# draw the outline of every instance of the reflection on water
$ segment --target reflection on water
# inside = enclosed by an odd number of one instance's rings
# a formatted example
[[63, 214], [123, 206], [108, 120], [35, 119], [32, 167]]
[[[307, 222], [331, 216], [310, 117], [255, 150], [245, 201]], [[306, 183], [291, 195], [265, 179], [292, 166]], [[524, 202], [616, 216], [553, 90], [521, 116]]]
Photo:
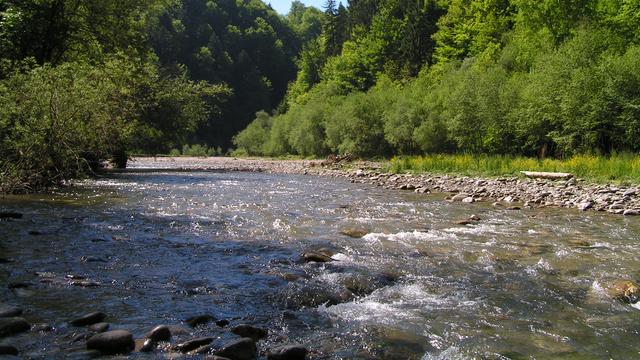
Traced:
[[[84, 346], [70, 340], [80, 330], [67, 326], [67, 320], [92, 311], [105, 311], [113, 328], [130, 329], [138, 338], [157, 323], [177, 324], [191, 315], [210, 313], [234, 323], [249, 323], [270, 329], [270, 336], [258, 346], [263, 349], [283, 343], [301, 342], [310, 348], [312, 359], [450, 359], [507, 359], [553, 358], [574, 359], [633, 358], [640, 356], [640, 310], [611, 300], [604, 289], [614, 279], [640, 279], [638, 245], [639, 219], [555, 209], [512, 211], [491, 208], [488, 204], [449, 204], [440, 197], [390, 191], [327, 178], [249, 173], [165, 172], [114, 175], [111, 179], [90, 181], [54, 194], [10, 197], [0, 200], [0, 210], [13, 210], [26, 214], [22, 220], [0, 222], [0, 258], [14, 260], [0, 265], [0, 285], [23, 282], [30, 286], [0, 292], [0, 302], [23, 307], [30, 322], [53, 324], [55, 332], [33, 332], [0, 342], [17, 344], [28, 357], [61, 357]], [[299, 255], [310, 249], [328, 251], [335, 261], [327, 263], [303, 263]], [[214, 324], [181, 336], [214, 335], [220, 344], [234, 337]], [[65, 275], [79, 275], [100, 286], [74, 286]], [[369, 233], [360, 239], [340, 234], [346, 228], [366, 229]], [[482, 220], [465, 225], [455, 223], [476, 213]]]

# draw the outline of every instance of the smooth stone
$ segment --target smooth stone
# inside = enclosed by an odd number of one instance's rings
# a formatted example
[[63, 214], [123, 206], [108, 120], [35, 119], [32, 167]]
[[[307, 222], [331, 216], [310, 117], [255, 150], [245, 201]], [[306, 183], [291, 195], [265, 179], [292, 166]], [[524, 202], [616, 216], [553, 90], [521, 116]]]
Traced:
[[109, 329], [110, 325], [110, 324], [105, 322], [101, 322], [99, 323], [93, 324], [89, 326], [89, 330], [94, 331], [92, 332], [100, 333], [105, 332]]
[[256, 358], [257, 348], [255, 342], [250, 338], [244, 338], [225, 344], [216, 354], [216, 355], [228, 358], [232, 360], [252, 360]]
[[142, 345], [139, 349], [140, 352], [147, 352], [145, 353], [152, 352], [157, 346], [157, 342], [151, 339], [146, 339]]
[[94, 312], [85, 315], [79, 318], [70, 321], [70, 324], [76, 326], [86, 326], [96, 324], [102, 322], [106, 318], [106, 314], [105, 314], [101, 312]]
[[464, 203], [474, 203], [475, 201], [476, 200], [472, 197], [470, 196], [465, 198], [461, 201]]
[[460, 193], [458, 194], [457, 194], [451, 198], [451, 201], [456, 202], [461, 202], [465, 199], [471, 196], [469, 195], [471, 194], [464, 193]]
[[268, 335], [268, 330], [260, 328], [245, 324], [241, 324], [236, 326], [235, 326], [229, 331], [244, 338], [251, 338], [257, 341], [264, 338]]
[[171, 338], [171, 331], [169, 327], [165, 325], [159, 325], [154, 328], [145, 335], [145, 337], [154, 341], [154, 342], [163, 341], [169, 341]]
[[578, 205], [578, 207], [581, 211], [585, 211], [593, 207], [593, 203], [591, 202], [583, 202]]
[[626, 209], [628, 210], [624, 210], [623, 215], [626, 216], [636, 216], [640, 215], [640, 211], [639, 210], [631, 209]]
[[315, 252], [307, 252], [303, 254], [303, 257], [306, 262], [315, 262], [324, 263], [329, 262], [334, 260], [330, 257], [326, 255]]
[[306, 348], [300, 345], [287, 345], [276, 348], [271, 351], [267, 353], [267, 360], [305, 360], [308, 352]]
[[82, 256], [81, 259], [82, 262], [106, 262], [108, 261], [104, 259], [99, 257], [91, 256]]
[[0, 212], [0, 219], [19, 219], [23, 218], [23, 214], [22, 213], [14, 212]]
[[173, 348], [178, 351], [185, 353], [196, 349], [209, 344], [213, 342], [215, 338], [209, 337], [201, 337], [203, 338], [198, 338], [187, 341], [176, 345]]
[[469, 217], [469, 220], [476, 221], [481, 221], [482, 219], [481, 217], [475, 214], [474, 214]]
[[206, 314], [202, 314], [204, 315], [199, 315], [191, 317], [185, 320], [186, 323], [190, 326], [195, 328], [196, 327], [200, 325], [206, 324], [212, 321], [215, 321], [215, 319], [212, 315]]
[[229, 320], [223, 319], [221, 320], [216, 321], [216, 325], [220, 327], [224, 327], [230, 324]]
[[32, 327], [24, 318], [18, 317], [8, 317], [6, 318], [0, 318], [0, 337], [10, 336], [16, 334], [27, 331]]
[[369, 233], [367, 230], [358, 228], [348, 228], [340, 231], [340, 234], [348, 236], [354, 238], [361, 238], [368, 234]]
[[607, 287], [607, 291], [610, 296], [624, 303], [635, 304], [640, 300], [640, 285], [632, 281], [628, 280], [616, 280], [611, 284]]
[[210, 356], [205, 357], [205, 360], [232, 360], [230, 359], [225, 357], [214, 355]]
[[87, 349], [92, 350], [97, 350], [106, 354], [126, 354], [132, 351], [135, 347], [135, 343], [132, 335], [129, 331], [123, 330], [114, 330], [94, 335], [87, 340]]
[[100, 284], [94, 281], [90, 280], [73, 280], [71, 283], [71, 285], [81, 287], [91, 288], [92, 287], [98, 287], [101, 285]]
[[0, 355], [9, 355], [18, 356], [19, 352], [17, 348], [13, 346], [9, 345], [0, 345]]
[[9, 317], [15, 317], [19, 316], [23, 314], [23, 310], [20, 308], [12, 306], [1, 306], [0, 309], [0, 318]]
[[11, 282], [6, 286], [10, 289], [22, 289], [27, 288], [31, 286], [31, 284], [27, 282]]

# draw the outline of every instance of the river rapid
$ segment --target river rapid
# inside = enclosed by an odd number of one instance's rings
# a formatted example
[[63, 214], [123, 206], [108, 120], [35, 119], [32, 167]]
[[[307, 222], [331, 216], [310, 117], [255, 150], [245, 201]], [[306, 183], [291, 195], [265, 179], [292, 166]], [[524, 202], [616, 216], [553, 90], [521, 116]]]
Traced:
[[[238, 337], [227, 330], [235, 324], [249, 324], [269, 330], [268, 336], [257, 344], [261, 358], [266, 350], [284, 344], [304, 344], [311, 359], [627, 359], [640, 357], [640, 310], [610, 298], [604, 289], [615, 279], [640, 280], [640, 218], [553, 208], [513, 210], [492, 207], [489, 203], [462, 204], [444, 201], [445, 194], [419, 194], [350, 183], [344, 178], [267, 173], [163, 170], [152, 172], [130, 172], [84, 182], [44, 195], [11, 196], [0, 199], [0, 210], [24, 213], [20, 220], [0, 221], [0, 269], [0, 303], [24, 308], [24, 317], [35, 326], [28, 332], [0, 339], [0, 344], [16, 346], [24, 358], [61, 358], [86, 356], [82, 329], [71, 326], [67, 321], [97, 310], [106, 313], [112, 329], [128, 329], [137, 339], [158, 324], [178, 325], [185, 330], [175, 333], [173, 343], [199, 336], [214, 336], [214, 348]], [[207, 313], [231, 323], [222, 328], [213, 322], [193, 329], [183, 323], [186, 318]], [[315, 251], [330, 254], [333, 262], [306, 262], [300, 255]], [[131, 353], [132, 358], [178, 357], [166, 348], [151, 354]], [[340, 233], [348, 229], [364, 230], [367, 234], [357, 239]], [[478, 220], [457, 224], [475, 214]]]

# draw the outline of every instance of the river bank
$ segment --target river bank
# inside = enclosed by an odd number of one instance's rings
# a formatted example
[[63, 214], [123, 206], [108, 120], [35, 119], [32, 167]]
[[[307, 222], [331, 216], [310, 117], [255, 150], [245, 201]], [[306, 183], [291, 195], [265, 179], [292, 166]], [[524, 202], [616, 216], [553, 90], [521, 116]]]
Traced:
[[446, 193], [446, 200], [469, 203], [478, 202], [490, 202], [495, 206], [510, 209], [551, 207], [574, 208], [583, 211], [595, 211], [632, 216], [640, 215], [640, 185], [627, 186], [591, 183], [582, 179], [556, 180], [534, 179], [513, 176], [493, 178], [435, 174], [396, 174], [384, 172], [381, 163], [368, 161], [340, 162], [332, 162], [324, 160], [283, 160], [252, 158], [247, 159], [215, 157], [202, 158], [192, 157], [133, 158], [129, 165], [131, 170], [166, 168], [187, 170], [242, 171], [310, 175], [348, 178], [351, 182], [370, 184], [393, 190], [412, 191], [419, 193]]

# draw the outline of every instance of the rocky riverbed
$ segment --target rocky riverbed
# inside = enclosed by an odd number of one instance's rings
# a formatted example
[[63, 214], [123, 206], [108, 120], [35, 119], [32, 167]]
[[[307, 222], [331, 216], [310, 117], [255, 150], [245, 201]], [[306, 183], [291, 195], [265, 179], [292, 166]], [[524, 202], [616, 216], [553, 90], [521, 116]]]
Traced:
[[193, 170], [243, 171], [311, 175], [349, 178], [351, 182], [371, 184], [388, 189], [429, 193], [437, 192], [447, 194], [446, 200], [470, 203], [483, 201], [511, 209], [550, 207], [574, 208], [583, 211], [595, 211], [632, 216], [640, 215], [640, 185], [626, 186], [589, 183], [582, 179], [555, 180], [535, 179], [516, 177], [483, 178], [451, 175], [423, 174], [418, 175], [385, 173], [381, 171], [381, 164], [376, 162], [360, 161], [340, 163], [333, 163], [321, 160], [279, 160], [265, 159], [211, 158], [160, 158], [136, 158], [130, 164], [133, 171], [143, 168], [168, 168]]

